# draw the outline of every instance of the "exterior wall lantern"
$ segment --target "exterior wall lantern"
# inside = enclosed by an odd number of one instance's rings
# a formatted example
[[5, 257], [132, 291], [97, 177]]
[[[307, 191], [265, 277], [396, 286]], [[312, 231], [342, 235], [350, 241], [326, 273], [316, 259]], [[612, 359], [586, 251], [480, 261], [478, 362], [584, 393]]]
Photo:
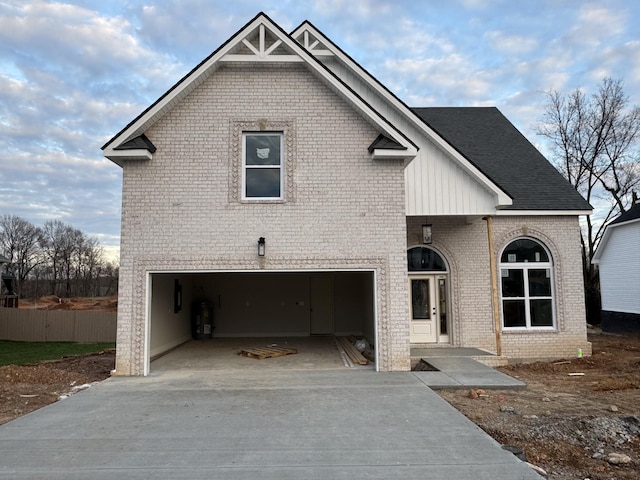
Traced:
[[423, 225], [422, 226], [422, 234], [423, 244], [431, 244], [432, 242], [432, 224], [425, 224]]
[[265, 243], [265, 239], [264, 237], [260, 237], [258, 241], [258, 256], [260, 257], [264, 257], [265, 255], [265, 247], [266, 249]]

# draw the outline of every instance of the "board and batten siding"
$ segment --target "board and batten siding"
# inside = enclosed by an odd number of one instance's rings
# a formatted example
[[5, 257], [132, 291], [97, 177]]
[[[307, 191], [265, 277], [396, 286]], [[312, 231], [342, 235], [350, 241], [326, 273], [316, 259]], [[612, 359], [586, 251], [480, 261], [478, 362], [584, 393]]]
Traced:
[[599, 267], [601, 286], [602, 309], [608, 311], [640, 314], [640, 222], [610, 226], [610, 236], [600, 259]]
[[407, 120], [406, 116], [374, 90], [358, 76], [354, 76], [342, 63], [331, 58], [322, 59], [324, 64], [342, 79], [385, 118], [404, 132], [416, 143], [419, 149], [418, 156], [405, 167], [406, 216], [454, 215], [493, 215], [496, 210], [496, 196], [484, 187], [454, 161], [438, 146], [428, 141], [415, 125]]
[[469, 175], [448, 158], [446, 153], [432, 145], [421, 146], [418, 156], [405, 168], [406, 216], [461, 215], [490, 215], [495, 213], [495, 197], [485, 189]]

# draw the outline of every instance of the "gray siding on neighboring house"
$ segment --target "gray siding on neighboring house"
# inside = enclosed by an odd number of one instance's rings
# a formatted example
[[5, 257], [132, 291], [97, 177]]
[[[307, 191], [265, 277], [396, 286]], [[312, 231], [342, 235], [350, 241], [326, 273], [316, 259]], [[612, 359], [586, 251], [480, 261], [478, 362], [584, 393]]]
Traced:
[[[145, 271], [285, 270], [368, 269], [376, 271], [380, 370], [404, 370], [409, 368], [407, 311], [406, 252], [401, 248], [406, 238], [403, 161], [372, 161], [366, 149], [379, 133], [350, 107], [300, 65], [225, 64], [145, 133], [157, 148], [152, 160], [126, 162], [123, 177], [123, 212], [118, 337], [117, 374], [141, 374], [144, 363], [144, 345], [147, 286]], [[263, 129], [285, 131], [286, 170], [285, 201], [281, 203], [241, 202], [241, 131]], [[262, 260], [255, 255], [258, 237], [266, 237], [267, 254]]]
[[640, 221], [635, 221], [630, 223], [611, 225], [607, 227], [609, 229], [607, 242], [600, 254], [599, 269], [601, 288], [602, 310], [612, 312], [624, 312], [640, 315]]

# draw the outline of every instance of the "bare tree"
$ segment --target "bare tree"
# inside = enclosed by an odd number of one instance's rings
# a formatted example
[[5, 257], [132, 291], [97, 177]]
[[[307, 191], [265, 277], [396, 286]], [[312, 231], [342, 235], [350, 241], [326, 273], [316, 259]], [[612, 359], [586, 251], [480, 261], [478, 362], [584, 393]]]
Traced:
[[46, 221], [42, 228], [36, 227], [29, 222], [15, 215], [2, 215], [0, 219], [0, 253], [11, 261], [11, 267], [18, 280], [17, 292], [23, 297], [28, 296], [37, 297], [44, 294], [63, 296], [96, 296], [117, 294], [118, 282], [118, 264], [105, 261], [103, 250], [96, 237], [91, 237], [60, 220]]
[[12, 270], [17, 279], [16, 292], [19, 296], [21, 293], [21, 288], [25, 280], [30, 273], [39, 263], [39, 246], [38, 241], [40, 234], [40, 229], [21, 217], [5, 214], [0, 219], [0, 249], [11, 262]]
[[537, 132], [550, 140], [558, 169], [568, 180], [594, 207], [594, 215], [586, 219], [582, 237], [583, 262], [588, 315], [591, 322], [599, 312], [599, 283], [597, 274], [591, 260], [608, 222], [628, 209], [632, 203], [633, 190], [640, 185], [640, 164], [637, 146], [640, 139], [640, 108], [636, 106], [630, 107], [628, 98], [624, 94], [622, 81], [606, 78], [599, 84], [597, 93], [587, 97], [579, 88], [568, 94], [552, 91], [548, 92], [546, 109]]
[[59, 283], [66, 278], [65, 292], [69, 297], [70, 289], [71, 259], [75, 246], [76, 229], [58, 219], [46, 221], [42, 229], [42, 234], [39, 240], [44, 258], [51, 268], [50, 287], [50, 294], [55, 296], [58, 292]]

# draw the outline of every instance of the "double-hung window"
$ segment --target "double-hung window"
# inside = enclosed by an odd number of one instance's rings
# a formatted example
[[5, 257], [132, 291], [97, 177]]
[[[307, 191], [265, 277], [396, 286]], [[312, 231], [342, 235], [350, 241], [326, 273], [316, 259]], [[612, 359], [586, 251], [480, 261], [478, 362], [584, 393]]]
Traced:
[[247, 200], [283, 200], [283, 181], [284, 177], [283, 170], [283, 132], [243, 132], [243, 187], [242, 199]]
[[522, 238], [512, 242], [507, 246], [502, 254], [500, 263], [501, 281], [501, 290], [503, 325], [504, 329], [549, 329], [554, 327], [553, 280], [553, 267], [549, 254], [541, 244], [531, 239]]

